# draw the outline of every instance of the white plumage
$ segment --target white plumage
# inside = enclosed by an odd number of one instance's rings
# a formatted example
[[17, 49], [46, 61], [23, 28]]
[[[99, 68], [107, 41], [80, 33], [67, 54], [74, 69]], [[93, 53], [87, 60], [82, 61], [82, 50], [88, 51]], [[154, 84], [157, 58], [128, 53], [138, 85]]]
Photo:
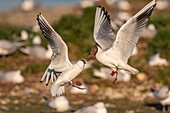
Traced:
[[8, 55], [14, 53], [16, 50], [17, 52], [18, 47], [19, 49], [20, 47], [26, 45], [24, 43], [20, 42], [14, 42], [2, 39], [0, 41], [0, 55], [5, 56], [3, 55]]
[[46, 48], [41, 46], [36, 45], [31, 47], [20, 48], [19, 50], [25, 54], [29, 55], [35, 58], [44, 59], [50, 59], [52, 54], [52, 51], [50, 47], [49, 46], [48, 44], [47, 49]]
[[28, 40], [29, 36], [30, 35], [26, 32], [28, 31], [22, 30], [21, 33], [21, 40], [25, 40], [23, 41]]
[[55, 109], [59, 112], [63, 112], [68, 110], [70, 107], [69, 100], [64, 96], [59, 96], [61, 97], [56, 97], [51, 100], [50, 100], [45, 97], [44, 96], [45, 102], [45, 104], [50, 107]]
[[36, 35], [36, 36], [33, 37], [32, 42], [34, 45], [40, 45], [41, 43], [41, 37]]
[[127, 64], [129, 57], [131, 56], [135, 46], [143, 30], [145, 29], [148, 19], [150, 16], [156, 4], [156, 2], [157, 1], [153, 0], [135, 15], [131, 18], [121, 27], [117, 33], [117, 35], [115, 35], [111, 28], [109, 15], [107, 13], [104, 8], [98, 7], [97, 7], [96, 11], [94, 29], [94, 39], [98, 45], [97, 46], [97, 50], [98, 50], [96, 54], [96, 59], [105, 65], [112, 68], [114, 70], [124, 70], [129, 72], [134, 75], [138, 73], [139, 71], [136, 69]]
[[24, 78], [21, 74], [21, 70], [18, 70], [14, 71], [10, 71], [4, 72], [0, 72], [0, 79], [8, 82], [16, 83], [20, 83], [24, 82]]
[[37, 15], [37, 20], [43, 35], [50, 45], [51, 48], [53, 53], [51, 57], [51, 62], [47, 69], [42, 77], [41, 82], [45, 80], [46, 78], [46, 84], [47, 86], [51, 77], [51, 79], [53, 84], [52, 85], [50, 91], [52, 96], [59, 96], [65, 92], [65, 85], [67, 85], [71, 84], [74, 86], [75, 86], [72, 82], [73, 79], [80, 74], [83, 70], [86, 62], [83, 60], [79, 60], [77, 63], [73, 64], [70, 61], [68, 57], [68, 47], [59, 35], [59, 34], [54, 31], [56, 30], [54, 30], [43, 16], [44, 15], [41, 14]]
[[75, 113], [107, 113], [107, 110], [103, 102], [98, 102], [92, 106], [90, 106], [84, 107], [74, 112]]
[[82, 94], [86, 94], [88, 91], [87, 85], [84, 83], [83, 84], [82, 82], [81, 87], [86, 89], [82, 90], [75, 87], [72, 87], [70, 90], [71, 93], [77, 94], [81, 93]]
[[153, 24], [149, 24], [146, 28], [141, 35], [141, 37], [148, 38], [154, 38], [154, 37], [157, 32], [157, 31], [154, 25]]
[[163, 105], [163, 113], [165, 111], [165, 107], [167, 104], [169, 108], [170, 106], [170, 91], [169, 87], [165, 86], [164, 86], [160, 88], [155, 90], [155, 89], [150, 90], [153, 92], [151, 92], [154, 97]]
[[167, 66], [168, 65], [168, 61], [166, 59], [162, 58], [161, 58], [159, 53], [158, 53], [154, 55], [152, 55], [149, 59], [149, 65], [152, 66], [160, 66], [164, 65]]
[[168, 7], [170, 6], [170, 1], [168, 0], [157, 0], [157, 4], [156, 9], [160, 10], [164, 10], [169, 8]]
[[[109, 76], [112, 71], [112, 69], [107, 67], [103, 67], [99, 69], [100, 70], [94, 69], [93, 72], [94, 76], [104, 79], [113, 80], [115, 79], [115, 76]], [[118, 70], [118, 74], [117, 81], [122, 82], [126, 82], [130, 81], [131, 77], [129, 73], [123, 70]]]

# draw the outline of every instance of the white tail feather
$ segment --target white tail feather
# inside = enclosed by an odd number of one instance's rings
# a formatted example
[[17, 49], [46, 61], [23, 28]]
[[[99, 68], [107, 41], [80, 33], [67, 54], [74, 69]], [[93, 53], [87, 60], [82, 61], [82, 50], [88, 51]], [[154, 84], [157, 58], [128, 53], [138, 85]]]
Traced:
[[64, 92], [65, 94], [65, 86], [64, 85], [62, 86], [55, 81], [52, 85], [50, 91], [52, 96], [59, 96], [63, 94]]

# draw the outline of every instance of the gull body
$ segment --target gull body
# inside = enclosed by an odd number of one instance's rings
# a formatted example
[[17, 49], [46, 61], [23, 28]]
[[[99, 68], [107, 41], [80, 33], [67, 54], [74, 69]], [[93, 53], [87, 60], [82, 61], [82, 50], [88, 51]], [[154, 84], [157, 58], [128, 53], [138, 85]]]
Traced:
[[28, 40], [29, 36], [28, 32], [24, 30], [22, 30], [20, 34], [21, 34], [20, 38], [22, 38], [20, 39], [25, 41]]
[[15, 52], [15, 50], [16, 52], [18, 48], [21, 48], [19, 47], [26, 45], [24, 43], [20, 42], [13, 42], [6, 40], [2, 39], [1, 41], [0, 39], [0, 55], [3, 56], [11, 54]]
[[10, 71], [4, 72], [0, 72], [0, 79], [8, 82], [16, 83], [20, 83], [24, 82], [24, 78], [21, 74], [21, 70], [18, 70], [14, 71]]
[[148, 38], [154, 38], [154, 37], [157, 32], [157, 31], [154, 25], [153, 24], [149, 24], [146, 28], [141, 35], [141, 37]]
[[103, 102], [98, 102], [92, 106], [90, 106], [84, 107], [74, 112], [75, 113], [107, 113], [107, 110]]
[[73, 66], [62, 73], [52, 85], [51, 88], [50, 93], [51, 91], [52, 96], [55, 96], [56, 95], [56, 91], [57, 93], [58, 91], [57, 96], [59, 96], [65, 92], [65, 85], [66, 85], [72, 82], [73, 79], [79, 74], [80, 74], [81, 71], [83, 71], [84, 67], [83, 65], [85, 64], [81, 61], [78, 61], [77, 63], [73, 65]]
[[67, 85], [71, 84], [74, 86], [72, 82], [73, 79], [80, 74], [81, 70], [82, 72], [86, 63], [85, 60], [79, 60], [77, 63], [73, 64], [70, 61], [68, 57], [68, 47], [59, 35], [59, 34], [54, 31], [56, 30], [54, 30], [43, 16], [41, 13], [38, 15], [37, 16], [37, 20], [43, 35], [50, 45], [50, 46], [52, 50], [51, 62], [41, 79], [41, 82], [45, 80], [46, 78], [46, 84], [47, 86], [51, 77], [51, 79], [53, 84], [52, 85], [50, 89], [51, 95], [54, 96], [59, 96], [65, 92], [65, 85]]
[[63, 112], [68, 110], [70, 107], [69, 100], [64, 96], [59, 96], [61, 97], [57, 97], [51, 100], [47, 99], [49, 98], [44, 97], [45, 101], [45, 104], [50, 107], [55, 109], [59, 112]]
[[[113, 76], [108, 76], [112, 71], [112, 69], [107, 67], [103, 67], [98, 70], [94, 69], [96, 70], [93, 70], [94, 76], [104, 79], [112, 80], [116, 78], [113, 78], [116, 76], [112, 77]], [[126, 82], [130, 81], [131, 77], [129, 73], [123, 70], [118, 70], [118, 74], [117, 81], [122, 82]]]
[[156, 9], [159, 10], [163, 10], [168, 9], [168, 8], [170, 5], [170, 1], [168, 0], [159, 0], [157, 1], [157, 5]]
[[159, 53], [158, 53], [154, 55], [152, 55], [149, 59], [149, 65], [152, 66], [163, 66], [161, 65], [167, 66], [168, 65], [168, 61], [166, 59], [162, 58], [161, 58]]
[[114, 71], [117, 70], [124, 70], [129, 72], [133, 75], [137, 74], [139, 71], [136, 69], [127, 64], [128, 62], [129, 57], [131, 56], [135, 46], [143, 30], [145, 29], [148, 19], [150, 16], [153, 10], [156, 5], [156, 1], [154, 0], [148, 4], [141, 10], [135, 15], [131, 18], [123, 25], [122, 26], [117, 33], [117, 35], [115, 35], [111, 27], [109, 15], [107, 13], [104, 8], [98, 7], [97, 7], [95, 16], [94, 33], [93, 31], [94, 39], [98, 45], [97, 44], [97, 48], [96, 59], [103, 64], [107, 66], [112, 68]]
[[40, 45], [41, 43], [41, 37], [37, 35], [33, 37], [32, 42], [34, 45]]
[[23, 48], [18, 49], [25, 54], [29, 55], [36, 58], [43, 59], [51, 59], [52, 51], [50, 47], [49, 46], [48, 44], [47, 49], [41, 46], [35, 45], [35, 46]]
[[160, 88], [155, 90], [156, 89], [153, 89], [151, 90], [154, 97], [161, 103], [163, 107], [163, 111], [165, 111], [165, 106], [168, 105], [168, 109], [170, 110], [170, 91], [169, 87], [165, 86], [164, 86]]

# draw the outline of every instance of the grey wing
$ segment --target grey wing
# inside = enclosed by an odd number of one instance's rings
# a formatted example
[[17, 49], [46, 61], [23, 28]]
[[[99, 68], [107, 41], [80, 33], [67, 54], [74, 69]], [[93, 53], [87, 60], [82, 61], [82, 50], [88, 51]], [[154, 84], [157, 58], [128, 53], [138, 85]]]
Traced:
[[113, 45], [112, 50], [112, 54], [114, 54], [116, 53], [123, 61], [127, 63], [128, 60], [131, 55], [136, 44], [138, 40], [140, 35], [145, 28], [148, 20], [153, 10], [156, 5], [156, 1], [154, 0], [153, 0], [135, 15], [124, 24], [120, 29], [117, 34], [116, 39]]
[[[54, 30], [43, 16], [41, 13], [38, 16], [37, 14], [37, 19], [38, 23], [43, 35], [44, 35], [45, 38], [48, 42], [49, 43], [53, 53], [51, 57], [51, 63], [44, 74], [41, 80], [42, 82], [46, 77], [46, 82], [49, 81], [50, 77], [56, 77], [54, 73], [57, 72], [61, 72], [68, 68], [72, 65], [69, 60], [68, 57], [68, 48], [64, 41], [62, 39], [59, 35], [59, 34], [54, 31]], [[52, 70], [54, 71], [51, 71]]]
[[44, 35], [45, 38], [48, 42], [49, 43], [53, 53], [52, 56], [52, 60], [55, 60], [55, 62], [59, 63], [57, 64], [65, 62], [69, 62], [68, 55], [68, 50], [67, 46], [60, 36], [59, 35], [59, 34], [54, 31], [54, 30], [43, 16], [41, 13], [38, 15], [37, 16], [37, 20], [43, 35]]
[[99, 46], [104, 50], [106, 50], [110, 48], [115, 40], [115, 35], [112, 29], [110, 21], [110, 18], [107, 12], [108, 11], [105, 11], [104, 7], [102, 8], [101, 6], [97, 6], [96, 10], [95, 19], [94, 27], [93, 36], [94, 34], [94, 39]]
[[160, 100], [162, 100], [168, 98], [169, 94], [169, 88], [167, 86], [163, 86], [165, 87], [162, 87], [159, 89], [155, 91], [155, 95], [157, 99], [158, 98]]

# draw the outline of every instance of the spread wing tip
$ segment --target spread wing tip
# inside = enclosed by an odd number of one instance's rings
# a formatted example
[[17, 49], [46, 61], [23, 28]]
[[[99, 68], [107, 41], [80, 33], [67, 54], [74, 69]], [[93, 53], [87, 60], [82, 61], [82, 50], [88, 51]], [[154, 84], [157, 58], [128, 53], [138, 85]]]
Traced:
[[38, 15], [37, 13], [37, 22], [38, 20], [38, 23], [41, 18], [42, 15], [41, 11]]

